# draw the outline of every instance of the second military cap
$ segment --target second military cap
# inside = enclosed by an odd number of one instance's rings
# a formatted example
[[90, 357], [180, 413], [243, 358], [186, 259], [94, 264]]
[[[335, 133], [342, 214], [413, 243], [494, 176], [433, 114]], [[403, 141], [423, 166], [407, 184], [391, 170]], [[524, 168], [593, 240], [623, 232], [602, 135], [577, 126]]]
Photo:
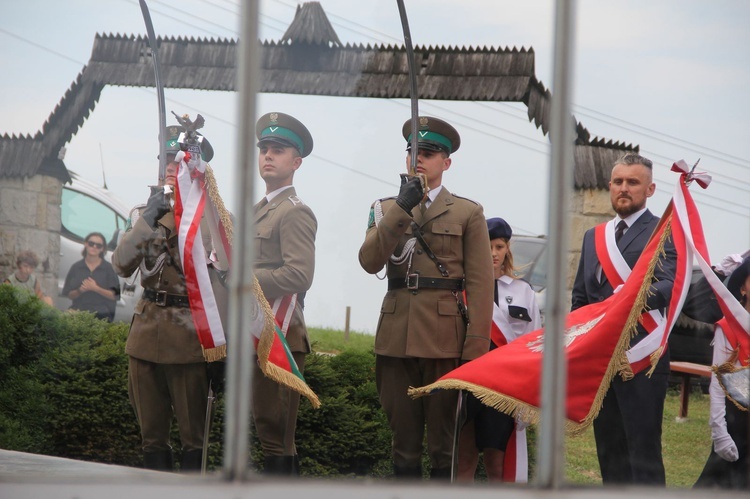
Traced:
[[271, 142], [279, 144], [286, 147], [295, 147], [299, 152], [301, 157], [305, 157], [309, 155], [313, 148], [313, 140], [311, 135], [307, 128], [297, 119], [289, 115], [278, 112], [272, 112], [264, 115], [260, 118], [256, 124], [256, 133], [259, 148], [265, 142]]
[[[166, 127], [166, 150], [167, 154], [175, 154], [181, 150], [179, 141], [178, 140], [181, 133], [185, 131], [185, 128], [179, 125], [173, 125]], [[213, 157], [214, 151], [211, 145], [207, 139], [204, 136], [201, 145], [201, 156], [204, 161], [209, 162]]]
[[497, 217], [493, 218], [487, 219], [487, 223], [489, 235], [490, 240], [501, 238], [503, 239], [510, 240], [512, 236], [512, 230], [509, 224], [502, 218]]
[[[460, 143], [460, 137], [455, 128], [446, 122], [437, 118], [425, 116], [418, 117], [418, 147], [429, 150], [446, 152], [449, 155], [458, 150]], [[407, 142], [407, 151], [411, 146], [411, 120], [407, 120], [402, 127], [402, 133]]]

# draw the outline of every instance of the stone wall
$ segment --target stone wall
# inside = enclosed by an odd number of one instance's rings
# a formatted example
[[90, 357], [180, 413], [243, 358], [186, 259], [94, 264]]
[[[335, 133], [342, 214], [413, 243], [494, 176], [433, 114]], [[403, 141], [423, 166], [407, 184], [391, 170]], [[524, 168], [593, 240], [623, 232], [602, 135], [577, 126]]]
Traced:
[[579, 262], [583, 237], [587, 230], [601, 223], [612, 219], [615, 215], [611, 205], [609, 191], [601, 189], [583, 189], [574, 191], [571, 201], [570, 214], [571, 218], [570, 229], [570, 244], [568, 258], [568, 291], [572, 289]]
[[20, 178], [0, 177], [0, 281], [15, 271], [16, 254], [23, 250], [33, 250], [40, 260], [36, 272], [44, 294], [54, 297], [58, 292], [57, 276], [59, 268], [62, 183], [52, 176], [38, 175], [32, 177]]

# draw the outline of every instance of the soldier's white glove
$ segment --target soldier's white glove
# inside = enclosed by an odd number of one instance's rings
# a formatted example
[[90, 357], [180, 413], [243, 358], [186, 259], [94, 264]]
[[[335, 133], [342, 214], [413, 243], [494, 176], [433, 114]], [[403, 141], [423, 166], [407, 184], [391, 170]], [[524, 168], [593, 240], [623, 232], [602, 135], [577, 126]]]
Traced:
[[722, 435], [714, 436], [713, 441], [714, 451], [724, 460], [731, 462], [738, 461], [739, 455], [737, 447], [731, 436], [727, 433], [723, 433]]

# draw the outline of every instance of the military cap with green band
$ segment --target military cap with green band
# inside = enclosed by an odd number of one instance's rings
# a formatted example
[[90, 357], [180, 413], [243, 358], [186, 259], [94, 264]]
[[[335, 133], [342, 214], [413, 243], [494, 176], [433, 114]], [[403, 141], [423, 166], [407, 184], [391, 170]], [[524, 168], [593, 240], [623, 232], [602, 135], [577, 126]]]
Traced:
[[[185, 128], [179, 125], [171, 125], [166, 128], [166, 153], [174, 155], [181, 150], [178, 140], [181, 133], [185, 131]], [[204, 137], [201, 143], [201, 156], [204, 161], [209, 162], [213, 157], [214, 151], [208, 140]]]
[[[455, 128], [446, 122], [437, 118], [425, 116], [420, 116], [418, 122], [418, 147], [421, 149], [444, 152], [449, 155], [458, 150], [460, 146], [460, 137]], [[407, 142], [407, 150], [410, 150], [411, 132], [411, 120], [407, 120], [402, 127], [402, 133]]]
[[256, 136], [258, 140], [258, 148], [264, 143], [271, 142], [287, 147], [293, 147], [297, 149], [301, 157], [305, 157], [309, 155], [313, 148], [313, 140], [311, 135], [307, 128], [297, 119], [284, 113], [276, 112], [272, 112], [264, 115], [256, 122]]

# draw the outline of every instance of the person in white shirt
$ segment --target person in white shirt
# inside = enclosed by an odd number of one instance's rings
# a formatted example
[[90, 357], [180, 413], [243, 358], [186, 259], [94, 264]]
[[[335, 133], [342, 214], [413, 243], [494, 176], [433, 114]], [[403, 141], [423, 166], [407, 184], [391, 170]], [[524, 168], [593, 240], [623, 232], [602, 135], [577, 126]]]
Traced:
[[[458, 481], [469, 482], [473, 481], [481, 451], [489, 481], [497, 482], [504, 481], [524, 482], [528, 480], [525, 434], [517, 443], [522, 453], [506, 456], [506, 449], [509, 441], [514, 434], [523, 432], [525, 426], [517, 424], [514, 418], [482, 404], [473, 394], [468, 394], [466, 402], [466, 421], [463, 425], [459, 439], [458, 466]], [[541, 328], [541, 319], [534, 291], [528, 282], [516, 277], [510, 242], [513, 233], [510, 226], [503, 218], [489, 218], [487, 222], [495, 283], [494, 290], [495, 302], [493, 312], [490, 350], [500, 347], [523, 335]], [[517, 455], [525, 462], [514, 462], [514, 472], [509, 474], [510, 468], [505, 466], [509, 459], [516, 459]]]
[[[748, 408], [740, 409], [725, 393], [715, 373], [711, 377], [709, 390], [710, 398], [710, 413], [709, 422], [713, 444], [712, 451], [694, 488], [714, 487], [744, 489], [748, 488]], [[720, 367], [726, 363], [737, 369], [747, 368], [750, 360], [750, 336], [746, 330], [749, 321], [750, 303], [747, 296], [750, 291], [750, 257], [746, 257], [728, 278], [727, 288], [744, 308], [739, 312], [747, 312], [738, 317], [724, 318], [717, 323], [715, 333], [712, 365]]]

